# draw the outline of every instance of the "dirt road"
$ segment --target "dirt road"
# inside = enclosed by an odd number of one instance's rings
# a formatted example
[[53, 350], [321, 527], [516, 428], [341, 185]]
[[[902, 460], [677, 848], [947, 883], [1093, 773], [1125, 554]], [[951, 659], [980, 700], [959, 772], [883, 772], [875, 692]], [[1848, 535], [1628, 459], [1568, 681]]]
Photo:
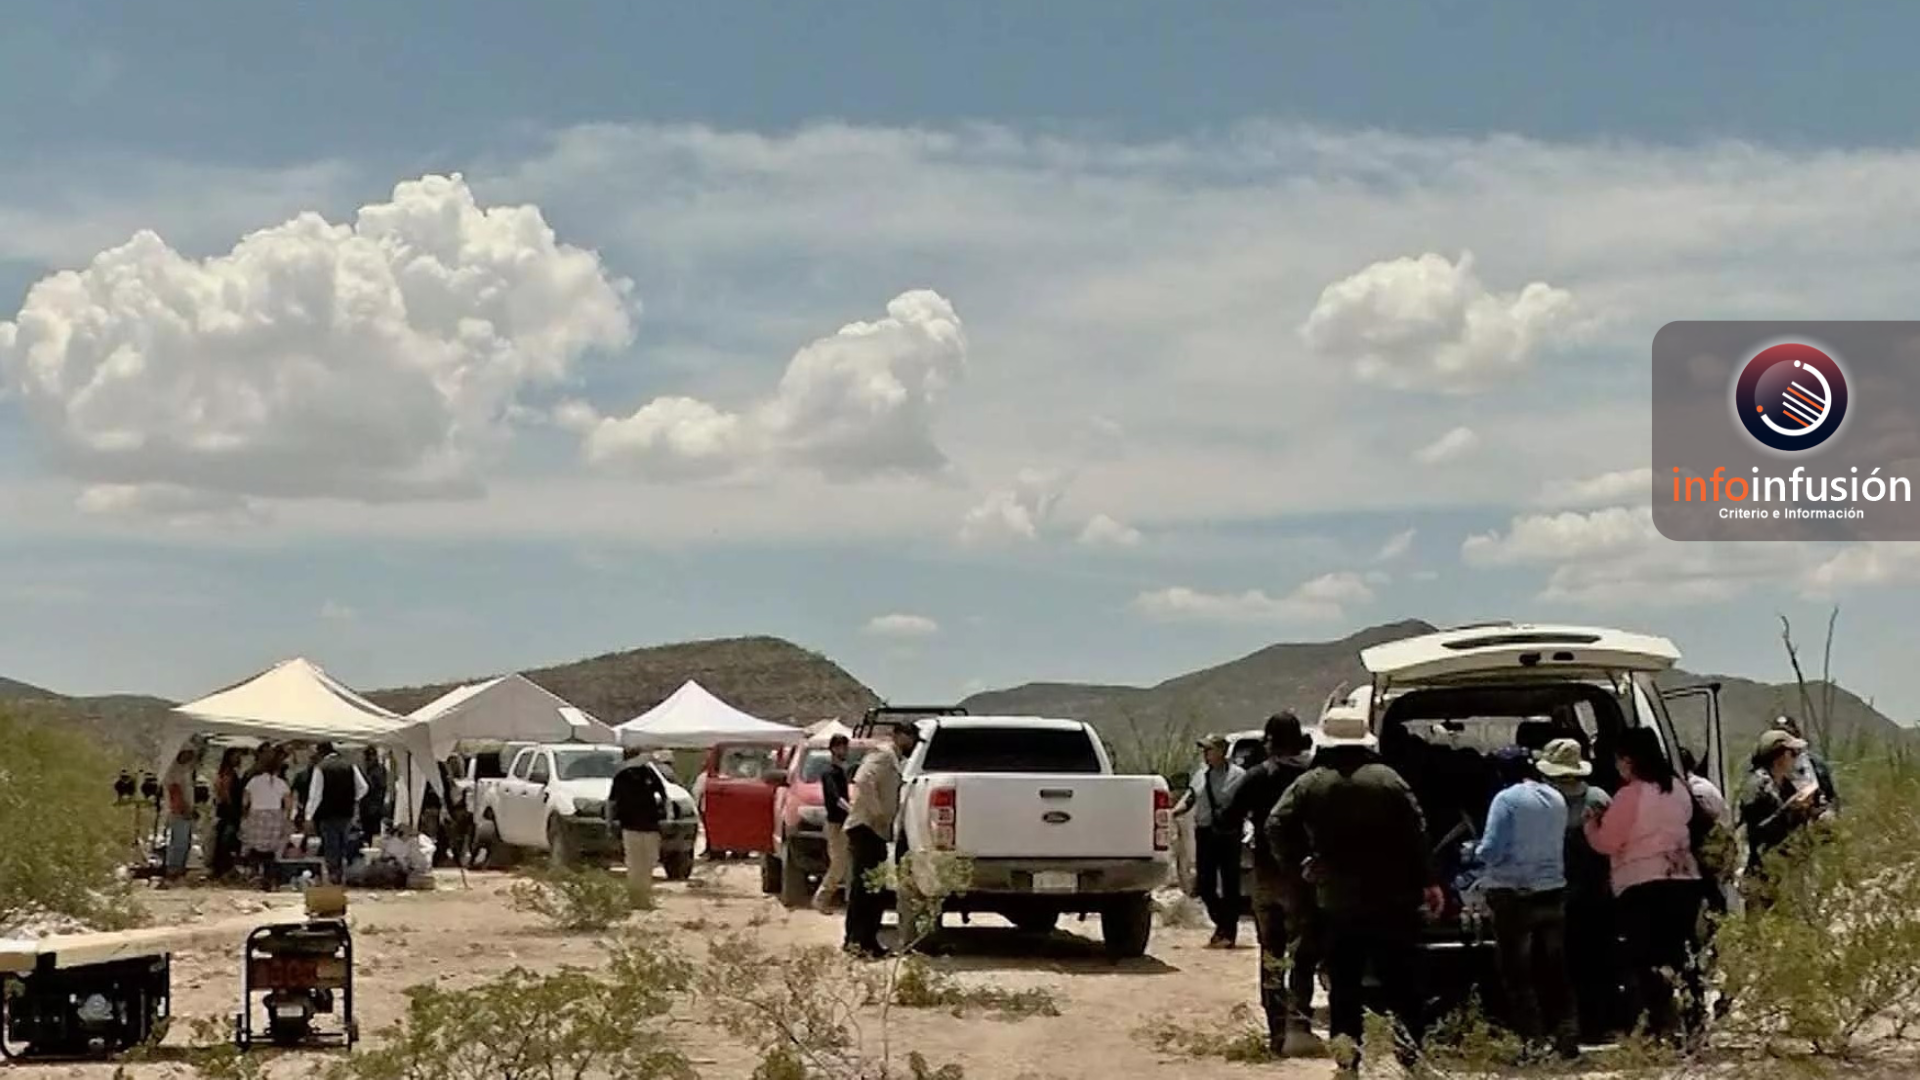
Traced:
[[[1116, 965], [1100, 955], [1097, 922], [1067, 923], [1046, 942], [1016, 937], [998, 919], [982, 918], [949, 934], [953, 952], [932, 962], [965, 984], [1047, 989], [1062, 1015], [1005, 1019], [932, 1010], [894, 1010], [891, 1029], [895, 1048], [920, 1050], [935, 1064], [953, 1060], [978, 1080], [1072, 1080], [1101, 1078], [1324, 1077], [1332, 1073], [1330, 1062], [1240, 1065], [1161, 1054], [1141, 1034], [1142, 1027], [1166, 1018], [1194, 1025], [1225, 1027], [1230, 1009], [1253, 1000], [1257, 961], [1249, 930], [1244, 947], [1230, 952], [1207, 950], [1205, 929], [1157, 927], [1148, 959]], [[437, 892], [353, 894], [350, 916], [357, 940], [361, 1027], [370, 1033], [400, 1017], [405, 987], [433, 979], [460, 985], [521, 965], [544, 970], [567, 962], [597, 966], [602, 955], [592, 935], [563, 936], [508, 906], [506, 875], [470, 872], [466, 889], [455, 873], [441, 873]], [[839, 944], [840, 920], [806, 911], [789, 912], [759, 893], [754, 867], [701, 865], [693, 883], [662, 885], [660, 910], [635, 917], [637, 925], [655, 929], [697, 953], [701, 937], [748, 929], [771, 946]], [[175, 1024], [168, 1043], [181, 1043], [190, 1017], [230, 1015], [236, 1007], [238, 941], [231, 950], [189, 952], [175, 957]], [[156, 922], [200, 922], [231, 918], [259, 907], [267, 898], [254, 892], [191, 889], [147, 894]], [[746, 1078], [753, 1060], [747, 1049], [690, 1016], [678, 1029], [703, 1078]], [[189, 1075], [181, 1063], [146, 1062], [127, 1068], [133, 1080]], [[46, 1066], [20, 1072], [108, 1079], [112, 1066]], [[298, 1054], [275, 1066], [275, 1075], [304, 1075]]]

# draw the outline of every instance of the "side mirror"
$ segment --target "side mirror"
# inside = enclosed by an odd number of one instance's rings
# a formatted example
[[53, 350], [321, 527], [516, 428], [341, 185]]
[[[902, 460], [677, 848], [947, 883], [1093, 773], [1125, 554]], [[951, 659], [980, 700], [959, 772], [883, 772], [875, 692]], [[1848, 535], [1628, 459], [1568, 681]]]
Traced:
[[787, 784], [789, 778], [786, 769], [768, 769], [762, 776], [763, 782], [771, 786], [783, 786]]

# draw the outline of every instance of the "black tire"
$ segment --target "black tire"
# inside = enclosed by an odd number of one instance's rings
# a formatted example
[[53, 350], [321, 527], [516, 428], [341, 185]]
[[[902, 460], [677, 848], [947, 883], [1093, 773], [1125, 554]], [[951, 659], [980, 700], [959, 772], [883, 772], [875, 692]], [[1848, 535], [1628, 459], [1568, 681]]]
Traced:
[[783, 873], [781, 860], [771, 853], [766, 853], [761, 856], [760, 868], [761, 872], [761, 886], [763, 894], [776, 895], [780, 893]]
[[781, 871], [779, 895], [784, 908], [795, 909], [805, 907], [811, 902], [812, 893], [810, 880], [804, 869], [790, 856], [781, 861]]
[[685, 881], [691, 877], [694, 869], [695, 861], [691, 850], [684, 852], [664, 853], [661, 858], [662, 867], [669, 881]]
[[1056, 912], [1026, 911], [1010, 917], [1010, 920], [1021, 933], [1036, 935], [1049, 935], [1057, 929], [1060, 915]]
[[1134, 959], [1145, 955], [1151, 935], [1153, 916], [1151, 899], [1146, 893], [1124, 897], [1111, 903], [1101, 913], [1103, 943], [1108, 956], [1114, 959]]

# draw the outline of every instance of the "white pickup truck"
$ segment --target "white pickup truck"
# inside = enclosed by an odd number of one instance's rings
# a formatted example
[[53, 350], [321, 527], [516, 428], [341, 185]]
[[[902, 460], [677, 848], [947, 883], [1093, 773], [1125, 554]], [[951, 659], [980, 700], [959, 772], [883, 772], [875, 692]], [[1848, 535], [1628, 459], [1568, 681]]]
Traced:
[[[578, 742], [520, 746], [502, 778], [475, 777], [473, 795], [481, 844], [489, 848], [489, 862], [506, 864], [523, 851], [544, 852], [556, 866], [571, 866], [589, 858], [619, 857], [622, 845], [605, 812], [614, 773], [623, 765], [623, 753], [618, 747]], [[668, 795], [667, 817], [662, 822], [661, 865], [670, 880], [683, 880], [691, 875], [698, 821], [692, 797], [656, 762], [647, 763], [660, 773]]]
[[916, 899], [941, 889], [940, 859], [912, 859], [920, 852], [957, 857], [970, 869], [965, 889], [943, 899], [941, 912], [1000, 914], [1028, 932], [1049, 932], [1062, 915], [1099, 915], [1107, 953], [1119, 959], [1144, 955], [1152, 928], [1151, 894], [1171, 878], [1172, 795], [1161, 777], [1116, 775], [1105, 747], [1091, 727], [1077, 720], [951, 715], [917, 721], [921, 741], [903, 765], [903, 786], [895, 854], [908, 856], [898, 899], [903, 925], [918, 925]]

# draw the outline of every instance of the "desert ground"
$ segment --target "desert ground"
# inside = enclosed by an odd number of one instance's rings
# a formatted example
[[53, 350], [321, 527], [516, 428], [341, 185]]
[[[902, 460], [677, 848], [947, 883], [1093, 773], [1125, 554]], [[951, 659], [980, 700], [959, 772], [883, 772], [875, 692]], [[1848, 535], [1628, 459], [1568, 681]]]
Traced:
[[[1142, 1035], [1143, 1027], [1168, 1018], [1187, 1025], [1226, 1028], [1233, 1008], [1254, 1002], [1257, 964], [1250, 923], [1236, 951], [1207, 950], [1205, 928], [1158, 925], [1148, 958], [1116, 964], [1101, 955], [1097, 920], [1065, 921], [1050, 939], [1017, 938], [997, 919], [983, 916], [967, 926], [950, 917], [949, 950], [931, 963], [965, 984], [1047, 989], [1062, 1015], [1009, 1018], [921, 1009], [894, 1009], [890, 1029], [897, 1052], [917, 1048], [935, 1065], [954, 1061], [980, 1080], [1073, 1080], [1114, 1077], [1326, 1077], [1333, 1072], [1329, 1061], [1242, 1065], [1164, 1054]], [[567, 963], [597, 966], [601, 955], [594, 935], [557, 933], [538, 917], [511, 909], [506, 874], [440, 871], [435, 891], [352, 893], [349, 917], [356, 936], [359, 1015], [368, 1037], [404, 1012], [403, 988], [429, 980], [460, 986], [520, 965], [543, 971]], [[790, 912], [758, 891], [757, 869], [751, 864], [702, 864], [690, 883], [660, 884], [658, 910], [635, 915], [633, 922], [697, 952], [702, 938], [749, 930], [771, 947], [839, 944], [840, 919], [807, 911]], [[238, 939], [230, 947], [187, 950], [174, 956], [174, 1024], [161, 1054], [126, 1067], [124, 1075], [140, 1080], [192, 1075], [170, 1050], [185, 1043], [192, 1018], [230, 1016], [236, 1007]], [[253, 914], [269, 904], [297, 909], [296, 895], [196, 888], [147, 893], [144, 899], [156, 923], [201, 924]], [[689, 1007], [676, 1013], [674, 1028], [702, 1077], [745, 1078], [753, 1068], [751, 1049], [701, 1022]], [[313, 1050], [275, 1060], [273, 1075], [299, 1076], [337, 1050]], [[114, 1065], [48, 1065], [22, 1071], [106, 1080], [116, 1074]]]

